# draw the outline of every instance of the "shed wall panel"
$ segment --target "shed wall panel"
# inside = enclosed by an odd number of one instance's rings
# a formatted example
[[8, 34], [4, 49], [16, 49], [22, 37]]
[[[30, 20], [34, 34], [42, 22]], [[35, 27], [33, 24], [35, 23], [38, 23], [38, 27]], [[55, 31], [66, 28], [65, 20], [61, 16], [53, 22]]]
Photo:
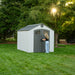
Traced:
[[31, 32], [27, 31], [19, 31], [18, 34], [18, 39], [17, 37], [18, 41], [17, 39], [18, 43], [17, 41], [18, 49], [19, 49], [23, 51], [29, 52], [33, 52], [33, 48], [32, 50], [33, 44], [32, 45], [33, 38], [31, 37], [33, 37]]
[[50, 52], [54, 52], [54, 31], [50, 30]]
[[28, 40], [27, 38], [28, 46], [28, 52], [33, 52], [33, 31], [28, 31], [28, 35], [27, 33], [28, 37], [27, 35]]

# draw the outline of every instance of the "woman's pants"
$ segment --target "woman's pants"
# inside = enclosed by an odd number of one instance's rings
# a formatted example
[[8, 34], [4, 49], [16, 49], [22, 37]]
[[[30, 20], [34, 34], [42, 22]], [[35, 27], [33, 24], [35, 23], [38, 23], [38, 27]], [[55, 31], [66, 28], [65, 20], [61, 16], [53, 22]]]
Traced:
[[45, 41], [45, 52], [48, 53], [49, 53], [49, 41]]

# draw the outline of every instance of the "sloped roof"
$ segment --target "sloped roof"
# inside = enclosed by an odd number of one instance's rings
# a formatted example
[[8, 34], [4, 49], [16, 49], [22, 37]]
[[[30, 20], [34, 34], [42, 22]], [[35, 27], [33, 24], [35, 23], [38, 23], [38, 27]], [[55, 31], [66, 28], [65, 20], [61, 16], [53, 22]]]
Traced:
[[[28, 31], [40, 25], [42, 28], [44, 25], [45, 24], [41, 23], [39, 24], [28, 25], [18, 30], [19, 31]], [[52, 30], [54, 29], [49, 28]]]
[[28, 25], [18, 30], [19, 31], [28, 31], [40, 25], [43, 25], [41, 24], [35, 24], [31, 25]]

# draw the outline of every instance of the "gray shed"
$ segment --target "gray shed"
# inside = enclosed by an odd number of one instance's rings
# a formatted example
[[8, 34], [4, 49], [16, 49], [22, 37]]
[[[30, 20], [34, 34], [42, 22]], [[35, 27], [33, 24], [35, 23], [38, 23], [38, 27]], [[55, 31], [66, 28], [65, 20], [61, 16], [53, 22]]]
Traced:
[[45, 42], [44, 42], [40, 40], [44, 37], [43, 33], [44, 35], [44, 32], [48, 32], [49, 36], [49, 43], [50, 41], [49, 46], [49, 50], [50, 52], [54, 52], [54, 30], [53, 30], [45, 25], [43, 24], [35, 24], [31, 25], [27, 25], [26, 27], [24, 27], [17, 31], [17, 48], [20, 50], [28, 52], [45, 52]]

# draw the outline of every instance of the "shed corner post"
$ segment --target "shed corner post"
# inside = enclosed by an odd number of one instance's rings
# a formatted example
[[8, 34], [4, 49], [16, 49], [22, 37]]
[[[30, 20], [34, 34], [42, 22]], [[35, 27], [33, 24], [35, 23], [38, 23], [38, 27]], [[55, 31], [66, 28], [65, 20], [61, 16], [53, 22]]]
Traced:
[[54, 52], [54, 31], [52, 30], [50, 30], [50, 52]]

